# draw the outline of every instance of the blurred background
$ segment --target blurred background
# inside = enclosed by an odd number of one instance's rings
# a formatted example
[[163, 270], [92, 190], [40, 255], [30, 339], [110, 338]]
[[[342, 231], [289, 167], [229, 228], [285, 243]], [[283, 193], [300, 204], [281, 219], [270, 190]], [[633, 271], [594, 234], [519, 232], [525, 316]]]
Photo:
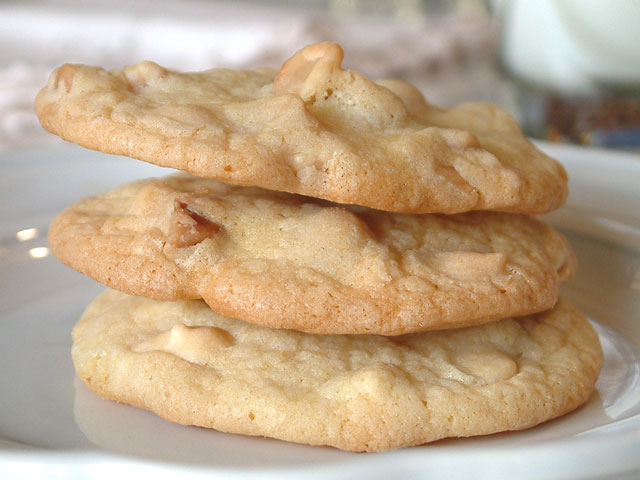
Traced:
[[227, 1], [188, 0], [174, 3], [167, 0], [88, 0], [0, 1], [0, 149], [48, 144], [60, 141], [41, 129], [33, 112], [33, 99], [53, 68], [64, 62], [86, 63], [114, 68], [148, 59], [177, 70], [200, 70], [222, 66], [236, 68], [277, 67], [298, 49], [315, 41], [330, 40], [340, 42], [346, 51], [345, 67], [359, 70], [373, 78], [400, 77], [417, 85], [430, 102], [445, 106], [468, 100], [483, 100], [497, 103], [511, 112], [532, 138], [638, 150], [640, 141], [640, 0], [388, 0], [253, 0]]

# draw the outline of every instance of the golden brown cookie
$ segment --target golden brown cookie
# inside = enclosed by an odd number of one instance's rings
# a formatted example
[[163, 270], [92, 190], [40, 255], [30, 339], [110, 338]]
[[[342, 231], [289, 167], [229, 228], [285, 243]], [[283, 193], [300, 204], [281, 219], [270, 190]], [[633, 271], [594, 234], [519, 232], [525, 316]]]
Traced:
[[368, 335], [313, 335], [287, 330], [270, 329], [216, 315], [201, 301], [160, 302], [108, 290], [90, 305], [74, 330], [73, 358], [79, 377], [100, 396], [153, 411], [165, 419], [184, 424], [202, 426], [224, 431], [358, 451], [377, 451], [421, 444], [446, 437], [461, 437], [528, 428], [577, 408], [589, 398], [603, 362], [598, 337], [584, 317], [565, 300], [551, 311], [515, 320], [508, 319], [477, 327], [392, 337]]
[[306, 195], [341, 203], [362, 205], [383, 210], [410, 213], [452, 213], [476, 210], [495, 210], [519, 213], [543, 213], [559, 207], [567, 197], [567, 176], [562, 166], [532, 145], [509, 115], [499, 107], [484, 103], [468, 103], [444, 110], [427, 103], [418, 91], [401, 81], [374, 83], [360, 73], [342, 69], [343, 50], [334, 43], [320, 43], [304, 48], [285, 63], [276, 75], [267, 70], [241, 71], [219, 69], [196, 73], [175, 73], [149, 61], [109, 72], [100, 68], [67, 64], [57, 69], [36, 99], [36, 110], [44, 127], [65, 139], [96, 150], [129, 156], [160, 165], [182, 169], [201, 177], [214, 178], [230, 184], [254, 186]]
[[572, 250], [563, 236], [531, 217], [504, 213], [476, 212], [453, 215], [413, 215], [388, 213], [360, 207], [345, 207], [305, 197], [253, 188], [232, 186], [183, 174], [178, 176], [136, 182], [79, 202], [64, 211], [51, 224], [49, 238], [53, 253], [63, 262], [113, 288], [132, 294], [158, 299], [203, 298], [217, 313], [263, 325], [319, 333], [372, 333], [389, 335], [478, 324], [504, 317], [523, 315], [551, 308], [556, 303], [558, 282], [572, 277], [576, 265]]

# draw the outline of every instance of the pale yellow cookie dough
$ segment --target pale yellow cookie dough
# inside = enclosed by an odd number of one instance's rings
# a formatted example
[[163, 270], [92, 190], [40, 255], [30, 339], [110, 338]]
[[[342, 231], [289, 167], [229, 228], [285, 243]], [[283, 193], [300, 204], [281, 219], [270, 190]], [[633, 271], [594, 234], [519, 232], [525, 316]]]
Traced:
[[290, 441], [357, 451], [378, 451], [421, 444], [446, 437], [461, 437], [528, 428], [577, 408], [589, 398], [603, 362], [597, 335], [583, 316], [563, 299], [553, 311], [514, 320], [508, 319], [477, 327], [392, 337], [365, 335], [316, 335], [266, 328], [216, 315], [201, 301], [161, 302], [109, 291], [93, 301], [74, 330], [73, 358], [79, 377], [99, 396], [147, 409], [171, 421], [249, 435], [272, 437]]
[[411, 215], [382, 212], [359, 207], [346, 207], [308, 198], [254, 188], [233, 186], [185, 175], [136, 182], [76, 203], [58, 216], [50, 227], [49, 240], [54, 254], [65, 263], [107, 285], [130, 294], [160, 299], [203, 298], [217, 313], [272, 327], [290, 328], [315, 333], [372, 333], [390, 335], [483, 323], [500, 318], [527, 314], [551, 308], [556, 302], [559, 281], [571, 278], [576, 268], [575, 256], [565, 238], [543, 223], [526, 216], [502, 213], [480, 212], [452, 215]]
[[474, 210], [496, 210], [520, 213], [543, 213], [559, 207], [567, 197], [567, 176], [561, 165], [530, 144], [509, 114], [495, 105], [475, 102], [444, 109], [431, 105], [410, 85], [397, 81], [374, 83], [360, 73], [342, 69], [343, 50], [334, 43], [319, 43], [301, 50], [285, 63], [277, 74], [266, 70], [242, 71], [219, 69], [196, 73], [174, 73], [150, 61], [108, 72], [98, 67], [66, 64], [55, 71], [36, 99], [36, 110], [44, 127], [65, 139], [96, 150], [125, 155], [156, 164], [186, 170], [198, 176], [213, 178], [232, 184], [257, 186], [390, 211], [413, 213], [453, 213]]

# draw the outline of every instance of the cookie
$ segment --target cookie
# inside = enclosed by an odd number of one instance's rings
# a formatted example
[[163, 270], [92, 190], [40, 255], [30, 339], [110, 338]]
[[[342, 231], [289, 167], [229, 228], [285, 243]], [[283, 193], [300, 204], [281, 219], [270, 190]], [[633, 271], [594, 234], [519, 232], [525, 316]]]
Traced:
[[567, 197], [567, 176], [561, 165], [540, 151], [526, 139], [513, 119], [500, 107], [484, 103], [469, 103], [445, 109], [428, 104], [416, 89], [401, 81], [375, 83], [358, 72], [342, 69], [343, 51], [336, 43], [320, 43], [304, 48], [287, 61], [277, 74], [268, 70], [244, 71], [216, 69], [198, 73], [176, 73], [149, 61], [110, 72], [96, 67], [66, 64], [56, 69], [36, 99], [36, 110], [44, 127], [65, 139], [96, 150], [128, 156], [232, 184], [290, 192], [346, 204], [362, 205], [382, 210], [409, 213], [456, 213], [475, 210], [494, 210], [521, 213], [541, 213], [556, 209]]
[[96, 299], [88, 308], [74, 330], [72, 356], [79, 377], [99, 396], [147, 409], [170, 421], [231, 432], [357, 451], [379, 451], [421, 444], [447, 437], [463, 437], [528, 428], [574, 409], [589, 399], [602, 364], [602, 354], [596, 332], [574, 307], [563, 300], [551, 311], [519, 319], [508, 319], [477, 327], [391, 337], [368, 335], [313, 335], [287, 330], [270, 329], [216, 315], [200, 300], [164, 302], [108, 291]]
[[557, 300], [558, 282], [572, 277], [577, 263], [566, 239], [546, 225], [528, 216], [490, 212], [472, 212], [454, 215], [415, 215], [390, 213], [359, 207], [347, 207], [309, 198], [255, 188], [232, 186], [183, 174], [162, 179], [149, 179], [125, 185], [99, 196], [82, 200], [61, 213], [50, 226], [49, 241], [53, 252], [61, 261], [105, 284], [126, 293], [163, 300], [203, 298], [217, 313], [268, 326], [317, 333], [371, 333], [389, 335], [473, 325], [508, 316], [523, 315], [551, 308]]

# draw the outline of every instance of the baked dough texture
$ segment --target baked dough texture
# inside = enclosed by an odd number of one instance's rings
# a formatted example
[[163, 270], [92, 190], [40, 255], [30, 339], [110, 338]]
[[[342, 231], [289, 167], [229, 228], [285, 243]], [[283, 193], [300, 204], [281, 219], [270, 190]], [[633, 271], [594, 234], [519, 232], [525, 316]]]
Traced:
[[596, 333], [584, 317], [564, 299], [551, 311], [515, 320], [507, 319], [477, 327], [391, 337], [368, 335], [314, 335], [288, 330], [270, 329], [219, 316], [200, 301], [156, 301], [109, 290], [91, 303], [73, 332], [73, 360], [79, 376], [98, 396], [147, 409], [166, 419], [183, 424], [202, 426], [224, 431], [358, 451], [379, 451], [421, 444], [447, 437], [461, 437], [528, 428], [577, 408], [589, 398], [601, 368], [602, 353]]
[[567, 175], [561, 165], [538, 150], [524, 136], [510, 115], [495, 105], [475, 102], [444, 109], [429, 104], [413, 86], [398, 80], [375, 83], [358, 72], [342, 69], [343, 51], [336, 43], [321, 43], [305, 47], [286, 62], [277, 74], [268, 70], [242, 71], [216, 69], [198, 73], [176, 73], [149, 61], [109, 72], [97, 67], [67, 64], [56, 69], [36, 99], [36, 110], [44, 127], [65, 139], [96, 150], [129, 156], [159, 165], [182, 169], [200, 177], [214, 178], [227, 183], [290, 192], [347, 204], [362, 205], [382, 210], [409, 213], [456, 213], [474, 210], [496, 210], [517, 213], [543, 213], [562, 206], [567, 196]]
[[49, 240], [53, 252], [61, 261], [111, 287], [135, 295], [164, 300], [203, 298], [217, 313], [271, 327], [294, 329], [314, 333], [370, 333], [390, 335], [479, 324], [509, 316], [519, 316], [551, 308], [557, 301], [558, 282], [573, 277], [577, 262], [566, 239], [548, 226], [528, 216], [491, 212], [475, 212], [453, 215], [412, 215], [383, 212], [360, 207], [347, 207], [305, 197], [253, 188], [232, 186], [183, 174], [162, 179], [144, 180], [125, 185], [104, 194], [79, 201], [59, 215], [50, 225]]

